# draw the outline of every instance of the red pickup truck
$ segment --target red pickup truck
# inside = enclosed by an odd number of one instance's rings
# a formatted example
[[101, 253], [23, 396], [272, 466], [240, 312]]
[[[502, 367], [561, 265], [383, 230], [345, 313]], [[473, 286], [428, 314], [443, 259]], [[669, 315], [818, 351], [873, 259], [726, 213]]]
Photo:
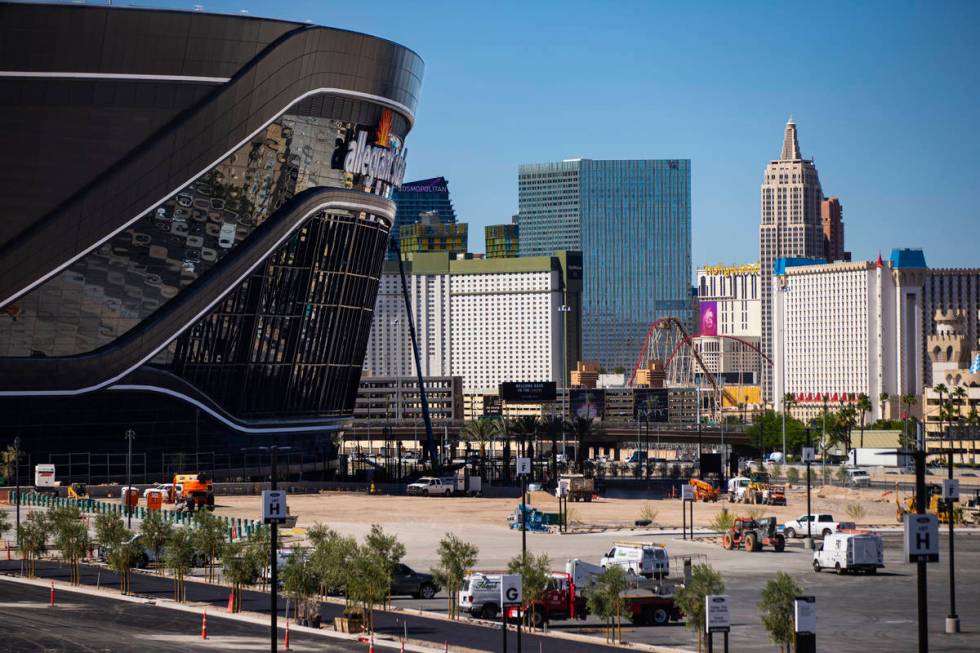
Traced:
[[[584, 620], [588, 615], [586, 598], [576, 587], [570, 574], [562, 572], [553, 572], [542, 600], [534, 602], [533, 611], [529, 605], [508, 608], [506, 618], [510, 621], [521, 619], [526, 609], [531, 626], [538, 628], [553, 620], [580, 619]], [[625, 609], [624, 615], [635, 625], [667, 625], [671, 620], [680, 621], [684, 616], [674, 603], [673, 596], [658, 594], [652, 590], [639, 588], [626, 590], [623, 594]]]

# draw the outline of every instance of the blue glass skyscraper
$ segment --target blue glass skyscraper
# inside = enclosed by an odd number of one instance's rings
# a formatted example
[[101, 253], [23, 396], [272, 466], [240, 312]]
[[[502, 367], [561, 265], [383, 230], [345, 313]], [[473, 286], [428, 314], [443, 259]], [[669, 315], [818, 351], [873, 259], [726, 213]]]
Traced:
[[448, 182], [443, 176], [419, 181], [405, 182], [392, 196], [397, 208], [396, 216], [389, 243], [388, 260], [396, 260], [394, 246], [399, 240], [401, 226], [420, 223], [421, 213], [437, 212], [440, 224], [456, 224], [457, 218], [448, 192]]
[[608, 370], [633, 368], [649, 326], [659, 318], [673, 316], [691, 325], [691, 227], [690, 160], [598, 160], [582, 159], [520, 166], [519, 173], [520, 256], [547, 254], [559, 249], [583, 251], [583, 359], [596, 360]]

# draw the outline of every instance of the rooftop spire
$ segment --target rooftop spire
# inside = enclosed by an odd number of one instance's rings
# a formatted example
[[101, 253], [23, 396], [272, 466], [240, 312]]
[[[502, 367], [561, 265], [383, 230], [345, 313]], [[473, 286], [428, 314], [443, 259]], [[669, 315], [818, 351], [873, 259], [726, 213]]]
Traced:
[[780, 160], [798, 160], [802, 159], [798, 143], [795, 123], [791, 116], [786, 125], [783, 145]]

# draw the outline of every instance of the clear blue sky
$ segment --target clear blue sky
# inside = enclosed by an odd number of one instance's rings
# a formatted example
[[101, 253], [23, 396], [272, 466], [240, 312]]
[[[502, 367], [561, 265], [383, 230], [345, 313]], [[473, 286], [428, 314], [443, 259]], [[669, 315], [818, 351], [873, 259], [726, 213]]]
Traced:
[[408, 179], [447, 176], [459, 219], [471, 224], [471, 250], [482, 250], [482, 225], [508, 221], [517, 208], [517, 165], [568, 158], [692, 158], [693, 263], [747, 262], [758, 259], [759, 189], [765, 164], [779, 154], [784, 123], [791, 114], [798, 126], [803, 155], [815, 159], [825, 194], [840, 196], [845, 211], [846, 245], [858, 260], [898, 246], [922, 246], [931, 267], [980, 266], [977, 244], [980, 239], [980, 2], [577, 2], [376, 1], [202, 2], [206, 9], [311, 21], [387, 37], [420, 52], [427, 65], [415, 130], [409, 137]]

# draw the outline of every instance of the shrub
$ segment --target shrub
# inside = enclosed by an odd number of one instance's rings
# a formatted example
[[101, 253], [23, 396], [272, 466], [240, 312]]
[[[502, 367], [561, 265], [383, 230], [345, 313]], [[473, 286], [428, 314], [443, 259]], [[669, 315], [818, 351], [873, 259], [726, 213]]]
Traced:
[[621, 617], [623, 609], [623, 602], [622, 593], [628, 586], [628, 580], [624, 568], [618, 565], [609, 567], [595, 579], [595, 583], [584, 590], [589, 611], [603, 619], [606, 638], [607, 642], [615, 638], [616, 619], [619, 618], [620, 630], [619, 634], [621, 640]]
[[786, 479], [788, 483], [795, 485], [799, 482], [800, 478], [799, 471], [794, 467], [788, 467], [786, 473]]
[[847, 515], [853, 520], [856, 521], [863, 519], [865, 517], [866, 513], [864, 506], [858, 503], [852, 503], [847, 505], [846, 510]]
[[723, 507], [720, 512], [716, 514], [709, 525], [712, 530], [723, 533], [728, 531], [734, 523], [735, 516], [725, 507]]
[[458, 618], [458, 594], [461, 588], [466, 572], [476, 564], [479, 550], [474, 544], [462, 541], [454, 533], [447, 533], [445, 537], [440, 541], [437, 552], [439, 559], [439, 565], [431, 570], [435, 581], [447, 590], [448, 598], [448, 614], [451, 619]]
[[647, 503], [641, 508], [640, 515], [640, 520], [644, 521], [648, 521], [652, 524], [656, 519], [658, 515], [658, 511], [654, 509], [652, 504]]

